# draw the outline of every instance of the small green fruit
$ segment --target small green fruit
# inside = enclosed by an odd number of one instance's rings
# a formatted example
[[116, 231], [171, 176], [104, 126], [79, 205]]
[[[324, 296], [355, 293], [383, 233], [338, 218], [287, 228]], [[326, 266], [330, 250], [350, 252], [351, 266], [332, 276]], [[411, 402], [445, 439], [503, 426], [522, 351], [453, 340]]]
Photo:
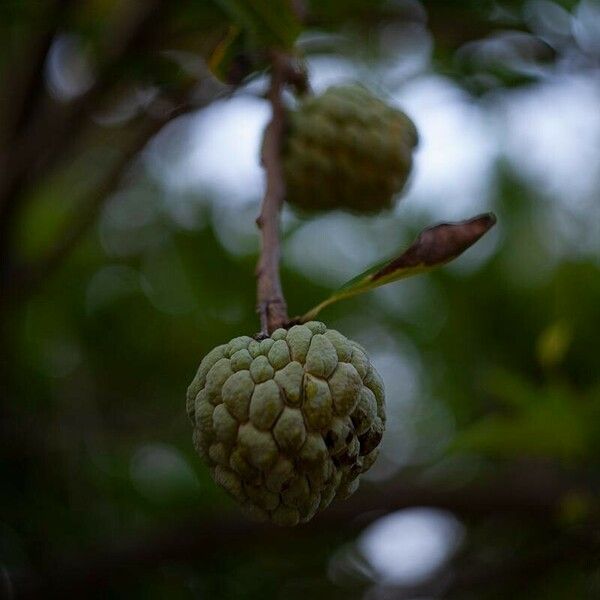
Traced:
[[288, 113], [288, 128], [284, 149], [284, 167], [287, 189], [287, 202], [300, 209], [308, 211], [342, 209], [363, 213], [370, 213], [390, 208], [404, 187], [412, 168], [412, 152], [418, 141], [417, 131], [411, 120], [403, 112], [388, 105], [359, 85], [331, 87], [322, 95], [304, 100], [297, 109]]
[[384, 385], [362, 347], [319, 322], [310, 322], [288, 329], [277, 329], [269, 338], [259, 341], [243, 335], [215, 348], [203, 359], [187, 393], [187, 412], [194, 426], [193, 440], [197, 451], [208, 465], [215, 480], [254, 517], [285, 525], [307, 522], [335, 498], [346, 498], [357, 489], [360, 474], [368, 470], [376, 459], [385, 424]]

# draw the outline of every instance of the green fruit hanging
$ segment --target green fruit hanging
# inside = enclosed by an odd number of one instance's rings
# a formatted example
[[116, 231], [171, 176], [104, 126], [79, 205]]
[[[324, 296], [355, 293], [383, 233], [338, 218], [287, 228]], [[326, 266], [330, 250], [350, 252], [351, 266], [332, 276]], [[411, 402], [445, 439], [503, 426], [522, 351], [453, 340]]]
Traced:
[[246, 336], [238, 337], [213, 349], [203, 360], [187, 392], [187, 412], [194, 426], [194, 444], [199, 454], [208, 465], [215, 480], [255, 518], [286, 525], [309, 521], [317, 512], [326, 508], [334, 498], [347, 498], [358, 488], [360, 474], [369, 469], [376, 459], [385, 424], [385, 411], [383, 383], [362, 347], [320, 322], [312, 322], [274, 331], [271, 336], [261, 341]]
[[411, 171], [413, 150], [418, 142], [417, 130], [410, 118], [401, 111], [390, 106], [359, 85], [331, 87], [321, 95], [303, 100], [297, 109], [288, 113], [288, 127], [284, 147], [284, 169], [287, 189], [286, 201], [304, 211], [317, 211], [341, 209], [362, 213], [371, 213], [390, 208], [404, 187]]

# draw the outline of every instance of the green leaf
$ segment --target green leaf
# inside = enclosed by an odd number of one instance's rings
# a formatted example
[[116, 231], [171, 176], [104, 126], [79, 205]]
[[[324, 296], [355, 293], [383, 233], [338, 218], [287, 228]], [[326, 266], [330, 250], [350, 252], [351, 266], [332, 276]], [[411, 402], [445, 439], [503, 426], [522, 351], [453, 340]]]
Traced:
[[242, 29], [237, 25], [231, 25], [226, 34], [213, 51], [208, 60], [208, 66], [210, 70], [218, 79], [227, 83], [235, 84], [240, 82], [246, 76], [250, 61], [247, 56], [247, 50]]
[[328, 298], [302, 316], [300, 322], [311, 321], [325, 307], [344, 298], [348, 298], [392, 282], [432, 270], [455, 259], [482, 237], [497, 222], [493, 213], [486, 213], [464, 221], [453, 223], [444, 223], [433, 226], [422, 231], [411, 246], [399, 256], [379, 264], [362, 273], [345, 284]]
[[218, 4], [243, 31], [248, 33], [259, 48], [276, 48], [290, 50], [293, 46], [301, 30], [301, 24], [294, 10], [291, 0], [216, 0]]

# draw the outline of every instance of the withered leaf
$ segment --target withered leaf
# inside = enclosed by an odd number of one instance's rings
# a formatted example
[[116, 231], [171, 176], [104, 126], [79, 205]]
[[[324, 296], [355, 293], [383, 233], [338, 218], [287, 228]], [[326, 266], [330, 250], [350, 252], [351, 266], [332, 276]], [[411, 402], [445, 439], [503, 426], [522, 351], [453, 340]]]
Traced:
[[455, 259], [476, 242], [496, 223], [496, 217], [491, 213], [486, 213], [461, 222], [439, 224], [423, 230], [409, 248], [399, 256], [378, 264], [349, 281], [336, 291], [328, 298], [309, 311], [301, 318], [301, 322], [312, 320], [325, 307], [339, 300], [365, 292], [385, 284], [432, 270]]

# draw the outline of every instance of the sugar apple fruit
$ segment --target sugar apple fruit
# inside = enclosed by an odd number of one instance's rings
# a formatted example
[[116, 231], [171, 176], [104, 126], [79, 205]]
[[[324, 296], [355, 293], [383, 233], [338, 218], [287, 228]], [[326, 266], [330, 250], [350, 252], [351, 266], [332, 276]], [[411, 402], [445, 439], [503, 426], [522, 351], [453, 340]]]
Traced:
[[412, 165], [412, 152], [418, 141], [417, 131], [411, 119], [401, 111], [388, 105], [360, 85], [330, 87], [324, 94], [304, 100], [297, 109], [288, 113], [288, 128], [284, 145], [284, 171], [287, 188], [287, 201], [293, 206], [306, 211], [341, 209], [362, 213], [376, 212], [391, 207], [408, 179]]
[[327, 507], [334, 498], [346, 498], [357, 489], [360, 475], [371, 467], [376, 459], [385, 424], [384, 391], [382, 381], [362, 347], [320, 322], [311, 322], [286, 329], [278, 329], [261, 342], [245, 335], [215, 348], [204, 357], [187, 393], [187, 412], [194, 426], [193, 438], [195, 447], [210, 469], [214, 479], [255, 518], [272, 521], [281, 525], [292, 525], [310, 520], [317, 512]]

